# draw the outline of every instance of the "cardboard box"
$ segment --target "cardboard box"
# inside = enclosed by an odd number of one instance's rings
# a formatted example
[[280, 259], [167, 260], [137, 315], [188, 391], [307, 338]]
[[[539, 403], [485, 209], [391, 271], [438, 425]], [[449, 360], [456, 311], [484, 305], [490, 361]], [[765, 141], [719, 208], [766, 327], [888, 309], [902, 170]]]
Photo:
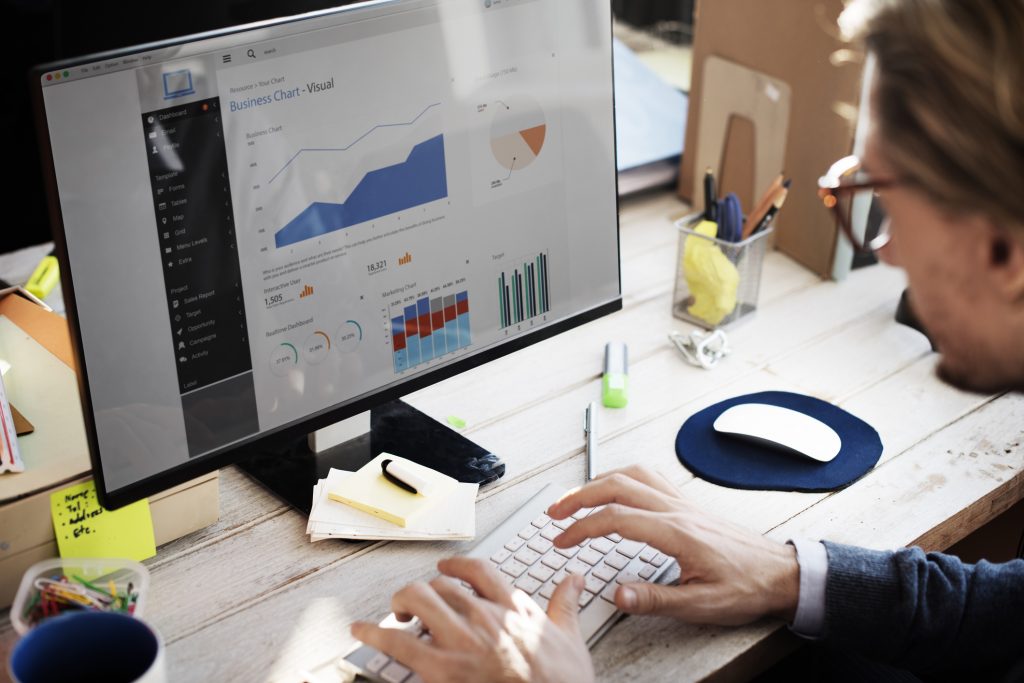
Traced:
[[[703, 203], [699, 188], [704, 168], [697, 168], [694, 154], [702, 126], [702, 110], [715, 108], [704, 97], [705, 62], [713, 55], [786, 83], [791, 93], [787, 139], [781, 168], [794, 184], [776, 224], [776, 247], [824, 278], [831, 274], [838, 229], [816, 194], [818, 177], [835, 161], [852, 152], [863, 65], [859, 55], [850, 52], [851, 61], [836, 65], [832, 58], [838, 51], [852, 48], [840, 39], [836, 21], [844, 6], [843, 0], [816, 0], [807, 3], [788, 0], [702, 0], [697, 3], [690, 108], [678, 190], [681, 197], [700, 209]], [[750, 120], [738, 115], [727, 123], [728, 131], [718, 171], [722, 193], [736, 191], [745, 208], [751, 206], [766, 188], [754, 186], [755, 149], [758, 132]]]
[[[35, 430], [17, 438], [27, 471], [0, 475], [0, 610], [10, 605], [23, 572], [35, 562], [58, 555], [50, 514], [49, 495], [56, 490], [91, 478], [91, 468], [75, 371], [75, 363], [66, 321], [25, 290], [14, 288], [0, 291], [0, 358], [11, 362], [7, 386], [9, 398], [33, 425]], [[215, 472], [149, 497], [157, 546], [214, 523], [219, 517], [219, 481]]]

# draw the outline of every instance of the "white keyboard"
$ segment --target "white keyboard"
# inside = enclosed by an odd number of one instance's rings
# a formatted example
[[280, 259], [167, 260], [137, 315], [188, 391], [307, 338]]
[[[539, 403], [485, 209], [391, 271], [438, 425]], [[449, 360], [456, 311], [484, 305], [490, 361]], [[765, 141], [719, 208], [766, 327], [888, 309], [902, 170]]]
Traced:
[[[552, 520], [544, 512], [566, 492], [549, 483], [486, 537], [470, 552], [468, 556], [489, 559], [509, 585], [528, 593], [545, 611], [556, 585], [569, 574], [580, 574], [585, 576], [585, 589], [579, 598], [581, 631], [589, 647], [593, 646], [614, 623], [620, 614], [614, 604], [614, 597], [618, 584], [642, 581], [656, 582], [674, 562], [667, 556], [641, 543], [624, 539], [616, 534], [587, 540], [578, 546], [567, 549], [555, 549], [551, 541], [577, 519], [581, 519], [593, 510], [582, 510], [566, 520]], [[389, 683], [419, 683], [420, 678], [399, 662], [369, 646], [361, 645], [344, 657], [369, 679]], [[422, 629], [417, 625], [403, 624], [390, 615], [380, 624], [390, 627]]]

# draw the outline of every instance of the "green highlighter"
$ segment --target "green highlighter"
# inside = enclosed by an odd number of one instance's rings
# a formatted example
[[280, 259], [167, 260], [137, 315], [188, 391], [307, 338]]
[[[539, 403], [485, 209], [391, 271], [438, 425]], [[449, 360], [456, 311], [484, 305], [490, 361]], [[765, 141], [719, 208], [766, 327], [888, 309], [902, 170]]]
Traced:
[[627, 386], [628, 381], [627, 364], [627, 346], [621, 342], [608, 342], [605, 349], [604, 373], [602, 383], [602, 402], [605, 407], [612, 408], [622, 408], [626, 406], [628, 401]]

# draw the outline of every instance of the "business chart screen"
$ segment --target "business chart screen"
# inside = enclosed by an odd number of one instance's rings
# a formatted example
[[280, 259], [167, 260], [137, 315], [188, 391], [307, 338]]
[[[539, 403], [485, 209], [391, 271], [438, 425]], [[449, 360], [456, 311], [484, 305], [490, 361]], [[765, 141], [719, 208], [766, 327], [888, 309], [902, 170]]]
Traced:
[[97, 59], [38, 74], [73, 290], [73, 306], [95, 432], [107, 490], [118, 489], [309, 418], [619, 298], [610, 27], [608, 4], [584, 0], [433, 0], [379, 2]]

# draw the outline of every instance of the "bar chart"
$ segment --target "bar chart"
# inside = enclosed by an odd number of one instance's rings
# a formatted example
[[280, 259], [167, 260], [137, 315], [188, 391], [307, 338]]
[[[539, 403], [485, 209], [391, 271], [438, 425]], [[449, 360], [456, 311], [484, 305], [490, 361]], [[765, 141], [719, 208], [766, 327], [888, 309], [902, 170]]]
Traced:
[[400, 373], [450, 353], [469, 346], [471, 342], [468, 292], [464, 290], [453, 294], [445, 294], [433, 297], [425, 296], [401, 309], [392, 309], [391, 326], [394, 368], [396, 373]]
[[524, 259], [510, 270], [503, 271], [497, 279], [500, 327], [503, 329], [549, 312], [550, 308], [550, 298], [548, 274], [548, 255], [543, 252], [530, 259]]

